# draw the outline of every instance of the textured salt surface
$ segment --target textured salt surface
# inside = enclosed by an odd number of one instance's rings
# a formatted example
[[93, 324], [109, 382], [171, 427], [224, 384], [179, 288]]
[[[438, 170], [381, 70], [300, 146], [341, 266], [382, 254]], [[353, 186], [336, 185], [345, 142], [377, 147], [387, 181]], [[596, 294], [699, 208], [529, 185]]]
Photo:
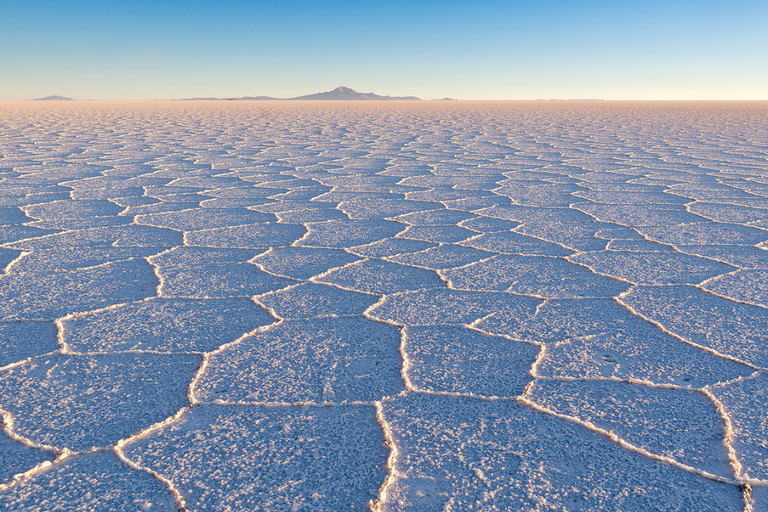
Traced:
[[71, 103], [64, 105], [0, 104], [0, 411], [0, 502], [5, 510], [623, 510], [768, 510], [768, 287], [768, 106], [763, 104], [477, 103], [368, 104], [258, 103]]

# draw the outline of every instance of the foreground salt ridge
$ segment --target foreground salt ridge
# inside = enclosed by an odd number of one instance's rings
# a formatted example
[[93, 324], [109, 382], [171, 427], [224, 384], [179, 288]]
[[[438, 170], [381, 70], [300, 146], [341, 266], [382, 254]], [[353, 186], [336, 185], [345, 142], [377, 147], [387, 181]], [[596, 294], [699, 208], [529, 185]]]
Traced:
[[[98, 506], [203, 510], [213, 507], [299, 509], [519, 509], [550, 505], [568, 509], [765, 509], [765, 432], [757, 416], [764, 403], [766, 299], [757, 276], [768, 267], [766, 140], [746, 140], [739, 122], [758, 123], [758, 110], [619, 109], [606, 118], [599, 108], [561, 112], [547, 107], [324, 108], [292, 106], [180, 109], [158, 107], [79, 107], [76, 128], [48, 135], [71, 122], [72, 111], [52, 109], [12, 110], [0, 161], [0, 230], [3, 292], [0, 400], [7, 442], [0, 451], [27, 466], [1, 476], [0, 487], [11, 508], [44, 509], [58, 502], [76, 510]], [[121, 361], [179, 361], [175, 374], [192, 358], [202, 362], [181, 383], [149, 385], [119, 378]], [[681, 436], [691, 418], [666, 416], [652, 405], [661, 396], [671, 404], [691, 395], [710, 426]], [[370, 430], [358, 443], [321, 444], [349, 413], [356, 410], [354, 423]], [[277, 464], [299, 447], [307, 457], [296, 476], [319, 478], [308, 486], [276, 475]], [[101, 361], [113, 361], [96, 381], [54, 380], [58, 368], [89, 364], [91, 377]], [[94, 489], [65, 489], [55, 484], [83, 468], [101, 467]], [[61, 413], [38, 416], [42, 398], [24, 390], [31, 385], [60, 393]], [[164, 397], [127, 412], [115, 406], [114, 394]], [[551, 425], [570, 434], [555, 450], [540, 441], [552, 435]], [[378, 323], [383, 341], [360, 351], [354, 332], [365, 342]], [[115, 436], [98, 429], [102, 417], [130, 435]], [[333, 475], [309, 460], [345, 461]], [[629, 484], [653, 489], [653, 498], [626, 491]], [[108, 483], [118, 473], [142, 489]], [[110, 139], [105, 126], [117, 127], [126, 137]], [[634, 397], [622, 405], [614, 390], [626, 390]], [[95, 423], [101, 439], [76, 426]], [[379, 388], [354, 384], [359, 378], [375, 379]], [[681, 124], [699, 137], [680, 140]], [[639, 135], [645, 121], [663, 129]], [[160, 403], [177, 401], [178, 408], [164, 413]], [[85, 415], [71, 423], [66, 407]], [[342, 500], [332, 492], [340, 485], [349, 491]], [[575, 469], [558, 462], [564, 450]], [[241, 477], [227, 470], [239, 466], [249, 468]], [[520, 459], [514, 474], [502, 468]], [[478, 421], [476, 434], [463, 430]]]

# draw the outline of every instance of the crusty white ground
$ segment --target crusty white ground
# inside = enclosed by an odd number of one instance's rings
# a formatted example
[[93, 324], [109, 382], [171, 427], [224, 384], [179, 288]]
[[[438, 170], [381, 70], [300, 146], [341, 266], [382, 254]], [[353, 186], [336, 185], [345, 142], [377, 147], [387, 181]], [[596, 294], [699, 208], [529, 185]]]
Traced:
[[0, 500], [3, 510], [378, 511], [552, 510], [665, 511], [768, 511], [768, 104], [711, 103], [510, 103], [74, 102], [0, 104], [0, 359]]

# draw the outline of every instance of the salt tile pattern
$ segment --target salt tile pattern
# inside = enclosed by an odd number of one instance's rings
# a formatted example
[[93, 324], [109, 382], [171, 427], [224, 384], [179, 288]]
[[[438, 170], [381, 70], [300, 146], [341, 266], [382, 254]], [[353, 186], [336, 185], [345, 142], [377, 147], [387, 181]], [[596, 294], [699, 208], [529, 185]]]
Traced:
[[559, 102], [501, 103], [427, 102], [397, 103], [185, 102], [26, 104], [0, 103], [0, 318], [0, 500], [3, 510], [374, 511], [443, 511], [455, 510], [768, 511], [768, 163], [768, 104]]

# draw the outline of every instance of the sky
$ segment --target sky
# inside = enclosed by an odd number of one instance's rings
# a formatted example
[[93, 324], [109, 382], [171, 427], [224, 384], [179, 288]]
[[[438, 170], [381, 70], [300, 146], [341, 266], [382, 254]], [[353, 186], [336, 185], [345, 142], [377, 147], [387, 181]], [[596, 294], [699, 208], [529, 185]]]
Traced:
[[327, 1], [193, 0], [2, 0], [0, 23], [0, 100], [31, 99], [55, 94], [80, 99], [165, 99], [195, 97], [294, 96], [330, 90], [341, 85], [363, 92], [392, 95], [413, 95], [426, 99], [444, 98], [498, 100], [598, 98], [603, 99], [733, 100], [768, 99], [768, 3], [764, 0], [491, 0]]

